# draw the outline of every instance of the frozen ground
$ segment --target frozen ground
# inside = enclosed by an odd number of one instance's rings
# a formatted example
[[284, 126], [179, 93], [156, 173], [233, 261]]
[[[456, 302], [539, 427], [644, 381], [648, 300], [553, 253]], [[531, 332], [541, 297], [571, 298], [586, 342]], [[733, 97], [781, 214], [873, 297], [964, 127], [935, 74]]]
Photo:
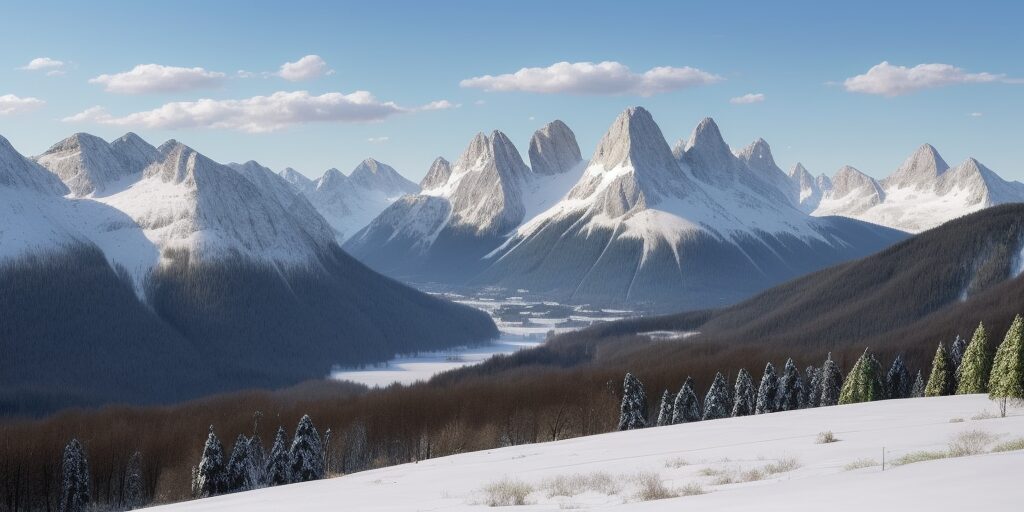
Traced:
[[[435, 511], [486, 510], [493, 495], [484, 489], [500, 482], [523, 484], [526, 505], [511, 509], [529, 511], [571, 509], [677, 511], [823, 511], [1000, 511], [1019, 510], [1024, 498], [1024, 486], [1020, 486], [1020, 470], [1024, 465], [1024, 451], [988, 453], [996, 444], [1024, 438], [1024, 411], [1011, 409], [1009, 418], [990, 418], [996, 407], [982, 395], [887, 401], [695, 423], [469, 453], [353, 474], [320, 481], [242, 493], [161, 507], [168, 512], [225, 510], [251, 512], [301, 510], [310, 512], [344, 510], [377, 511]], [[947, 453], [951, 443], [972, 431], [981, 454], [894, 465], [894, 461], [926, 451]], [[640, 497], [644, 482], [663, 485], [666, 497], [682, 493], [684, 488], [705, 493], [645, 501]], [[819, 444], [819, 433], [831, 430], [838, 441]], [[880, 468], [884, 448], [887, 468]]]
[[428, 379], [438, 373], [465, 366], [479, 363], [494, 355], [510, 353], [542, 344], [550, 333], [559, 333], [586, 327], [596, 322], [616, 320], [630, 316], [632, 312], [621, 310], [604, 310], [575, 305], [571, 306], [548, 301], [536, 301], [526, 298], [526, 290], [509, 291], [483, 290], [480, 294], [472, 297], [447, 293], [442, 295], [451, 300], [478, 308], [488, 313], [496, 323], [500, 333], [499, 340], [477, 347], [461, 347], [440, 351], [401, 356], [379, 365], [359, 369], [341, 368], [332, 371], [331, 378], [351, 381], [371, 386], [383, 387], [396, 382], [406, 384]]

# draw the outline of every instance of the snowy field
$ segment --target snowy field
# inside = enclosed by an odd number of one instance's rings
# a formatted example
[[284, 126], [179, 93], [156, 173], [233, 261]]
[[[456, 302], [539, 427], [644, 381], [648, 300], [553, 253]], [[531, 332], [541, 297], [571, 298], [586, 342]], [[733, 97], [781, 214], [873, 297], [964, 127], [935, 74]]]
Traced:
[[512, 353], [522, 349], [534, 347], [544, 342], [549, 333], [561, 333], [589, 326], [597, 322], [617, 320], [632, 315], [631, 311], [617, 310], [605, 310], [576, 305], [563, 305], [555, 302], [535, 301], [524, 298], [524, 289], [510, 294], [484, 290], [480, 295], [473, 297], [451, 294], [441, 294], [448, 299], [483, 310], [491, 316], [500, 331], [500, 337], [493, 342], [475, 347], [459, 347], [441, 351], [421, 353], [397, 357], [379, 365], [360, 369], [340, 368], [332, 371], [330, 377], [337, 380], [346, 380], [374, 387], [384, 387], [393, 383], [409, 384], [427, 380], [435, 374], [461, 367], [479, 363], [495, 355]]
[[[1020, 511], [1024, 499], [1021, 472], [1024, 467], [1024, 451], [989, 453], [1001, 443], [1017, 442], [1018, 448], [1024, 447], [1024, 411], [1012, 408], [1007, 418], [991, 418], [997, 408], [982, 395], [877, 402], [678, 425], [462, 454], [301, 484], [260, 490], [159, 507], [168, 512], [228, 510], [249, 512], [276, 511], [441, 511], [488, 510], [488, 501], [508, 495], [522, 497], [526, 503], [511, 510], [535, 511], [563, 509], [673, 511], [913, 511]], [[977, 454], [906, 463], [908, 459], [927, 459], [950, 453], [950, 449]], [[836, 442], [819, 443], [821, 432], [832, 431]], [[887, 467], [881, 469], [884, 448]]]

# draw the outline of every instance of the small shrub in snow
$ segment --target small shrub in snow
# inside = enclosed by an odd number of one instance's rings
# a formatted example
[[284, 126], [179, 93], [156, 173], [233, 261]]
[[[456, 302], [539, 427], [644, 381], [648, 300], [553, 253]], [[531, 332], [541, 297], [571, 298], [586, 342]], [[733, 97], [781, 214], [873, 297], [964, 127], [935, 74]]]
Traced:
[[964, 421], [964, 419], [959, 417], [954, 417], [956, 418], [952, 418], [948, 421], [951, 423], [963, 423]]
[[689, 465], [689, 462], [683, 458], [679, 457], [669, 459], [665, 461], [665, 467], [675, 469]]
[[988, 432], [979, 430], [972, 430], [959, 433], [949, 442], [949, 456], [953, 457], [970, 456], [987, 452], [987, 447], [996, 441], [996, 436]]
[[835, 437], [834, 433], [831, 431], [825, 431], [819, 433], [816, 440], [816, 444], [825, 444], [837, 442], [839, 439]]
[[949, 456], [948, 452], [940, 451], [919, 451], [906, 454], [893, 461], [892, 466], [899, 466], [919, 462], [941, 459], [946, 458]]
[[767, 476], [764, 471], [760, 469], [755, 468], [741, 472], [738, 476], [738, 481], [743, 482], [750, 482], [762, 480]]
[[711, 482], [714, 485], [726, 485], [731, 484], [736, 482], [736, 474], [730, 471], [723, 471], [718, 474]]
[[652, 472], [645, 472], [637, 475], [635, 478], [638, 488], [635, 496], [638, 501], [651, 501], [677, 497], [678, 494], [666, 487], [660, 476], [656, 473]]
[[800, 467], [800, 463], [796, 458], [790, 457], [785, 457], [780, 459], [776, 462], [765, 466], [764, 469], [767, 473], [772, 474], [782, 473], [794, 470]]
[[704, 489], [699, 483], [692, 482], [685, 485], [678, 490], [679, 496], [692, 496], [704, 494], [707, 492]]
[[575, 496], [584, 492], [591, 491], [607, 495], [618, 494], [621, 490], [621, 486], [616, 478], [607, 473], [598, 472], [590, 474], [560, 475], [545, 480], [541, 485], [548, 497], [564, 496], [568, 497]]
[[971, 417], [972, 420], [980, 420], [993, 419], [999, 416], [987, 410], [984, 410]]
[[1016, 439], [1000, 443], [994, 446], [991, 451], [994, 452], [1004, 452], [1011, 451], [1024, 450], [1024, 438], [1018, 438]]
[[880, 465], [878, 461], [873, 459], [867, 458], [861, 458], [844, 465], [844, 470], [849, 471], [870, 467], [878, 466]]
[[709, 467], [705, 467], [698, 471], [698, 475], [709, 477], [713, 477], [722, 475], [725, 471], [721, 469]]
[[504, 506], [515, 506], [526, 505], [529, 494], [533, 492], [532, 486], [527, 483], [517, 480], [509, 479], [505, 479], [486, 486], [482, 489], [485, 497], [483, 502], [491, 507]]

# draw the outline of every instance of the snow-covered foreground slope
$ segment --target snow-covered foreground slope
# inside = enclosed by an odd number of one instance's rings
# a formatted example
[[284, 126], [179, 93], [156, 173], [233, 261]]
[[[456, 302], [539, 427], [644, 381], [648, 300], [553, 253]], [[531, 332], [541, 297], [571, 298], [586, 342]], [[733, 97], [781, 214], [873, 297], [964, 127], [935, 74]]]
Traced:
[[[1017, 510], [1024, 499], [1024, 490], [1019, 483], [1020, 468], [1024, 466], [1024, 451], [994, 453], [892, 466], [892, 461], [914, 452], [947, 450], [950, 441], [968, 431], [985, 431], [996, 439], [987, 445], [1024, 437], [1024, 415], [1017, 409], [1008, 418], [972, 419], [984, 411], [993, 412], [996, 407], [981, 395], [887, 401], [687, 424], [456, 455], [325, 480], [206, 499], [158, 508], [169, 511], [235, 510], [249, 512], [297, 510], [308, 511], [361, 510], [487, 510], [485, 486], [511, 479], [533, 487], [522, 510], [598, 509], [611, 510], [771, 511], [826, 510], [832, 512], [872, 510], [987, 511]], [[645, 501], [637, 497], [640, 475], [660, 479], [669, 490], [700, 487], [706, 494]], [[572, 484], [572, 478], [598, 475], [600, 485]], [[818, 445], [817, 435], [831, 430], [839, 441]], [[548, 496], [557, 487], [582, 490], [574, 496]], [[884, 447], [888, 463], [884, 472], [879, 464]], [[763, 479], [743, 482], [758, 471]], [[850, 469], [857, 461], [868, 467]], [[773, 463], [783, 471], [770, 472]], [[736, 483], [720, 483], [730, 478]]]

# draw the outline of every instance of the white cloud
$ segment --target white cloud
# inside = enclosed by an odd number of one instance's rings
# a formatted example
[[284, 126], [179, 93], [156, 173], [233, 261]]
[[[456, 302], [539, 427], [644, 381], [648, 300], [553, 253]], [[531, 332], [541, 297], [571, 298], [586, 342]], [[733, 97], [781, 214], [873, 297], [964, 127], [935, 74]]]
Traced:
[[295, 62], [287, 62], [283, 64], [277, 74], [280, 77], [290, 81], [301, 81], [314, 79], [326, 75], [334, 74], [334, 70], [330, 69], [325, 61], [319, 55], [307, 55]]
[[462, 104], [456, 104], [451, 102], [447, 100], [436, 100], [417, 108], [420, 110], [424, 111], [441, 110], [445, 110], [455, 108], [460, 108]]
[[386, 142], [390, 140], [390, 137], [386, 136], [382, 136], [378, 137], [372, 137], [366, 138], [367, 142], [374, 143], [382, 143]]
[[482, 106], [486, 104], [486, 101], [481, 99], [480, 100], [476, 100], [474, 103], [474, 105], [478, 106]]
[[960, 68], [948, 64], [934, 63], [917, 65], [909, 68], [904, 66], [896, 66], [885, 61], [869, 69], [866, 73], [846, 79], [843, 83], [844, 88], [850, 92], [880, 95], [891, 97], [913, 93], [925, 89], [960, 84], [1002, 82], [1017, 83], [1017, 80], [1007, 79], [1005, 75], [984, 72], [976, 73], [969, 73]]
[[238, 70], [235, 75], [239, 78], [251, 78], [257, 76], [257, 73], [249, 71], [243, 70]]
[[48, 70], [50, 75], [51, 74], [58, 71], [66, 65], [63, 61], [58, 60], [47, 57], [33, 58], [27, 65], [18, 68], [19, 70], [36, 71]]
[[495, 76], [487, 75], [461, 80], [460, 87], [477, 88], [493, 92], [507, 92], [511, 91], [553, 94], [559, 93], [600, 95], [605, 94], [635, 94], [647, 96], [695, 86], [711, 84], [721, 81], [722, 77], [691, 67], [655, 67], [643, 73], [635, 73], [621, 63], [609, 61], [599, 63], [585, 62], [559, 62], [545, 68], [523, 68], [514, 73]]
[[732, 104], [748, 104], [759, 103], [765, 101], [766, 97], [763, 93], [749, 93], [741, 96], [731, 98], [729, 101]]
[[350, 94], [328, 93], [316, 96], [306, 91], [278, 92], [268, 95], [236, 100], [224, 100], [202, 99], [195, 101], [167, 103], [156, 109], [115, 117], [101, 107], [95, 107], [62, 119], [66, 122], [86, 122], [122, 126], [134, 126], [152, 129], [199, 128], [227, 129], [253, 133], [271, 132], [299, 124], [315, 122], [357, 122], [378, 121], [396, 114], [438, 109], [421, 107], [405, 108], [391, 102], [381, 102], [367, 91], [357, 91]]
[[225, 77], [224, 73], [209, 71], [200, 67], [187, 68], [152, 64], [136, 65], [131, 71], [109, 75], [105, 74], [89, 79], [90, 83], [103, 85], [107, 92], [123, 94], [136, 94], [178, 92], [220, 86]]
[[971, 117], [982, 117], [983, 115], [983, 113], [979, 112], [973, 112], [968, 115]]
[[34, 110], [45, 104], [45, 101], [32, 97], [20, 97], [10, 94], [0, 95], [0, 115], [9, 115], [27, 112]]

